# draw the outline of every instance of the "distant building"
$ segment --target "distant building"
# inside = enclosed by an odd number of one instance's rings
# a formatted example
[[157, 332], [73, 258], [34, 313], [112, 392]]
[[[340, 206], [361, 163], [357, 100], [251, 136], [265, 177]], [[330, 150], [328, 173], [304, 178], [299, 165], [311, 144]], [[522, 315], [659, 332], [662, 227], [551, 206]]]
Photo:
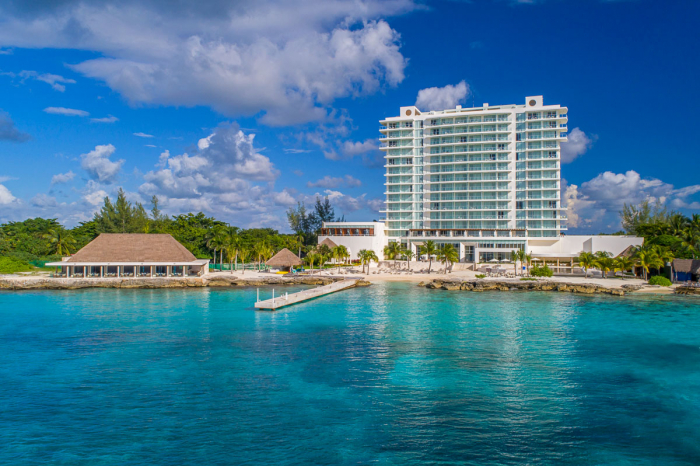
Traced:
[[65, 258], [60, 262], [46, 263], [47, 266], [56, 267], [58, 271], [57, 275], [67, 277], [112, 277], [116, 278], [149, 277], [177, 277], [200, 276], [208, 273], [209, 259], [198, 259], [169, 234], [111, 234], [103, 233], [73, 255]]
[[398, 116], [380, 120], [380, 149], [385, 151], [386, 223], [367, 224], [362, 222], [333, 222], [323, 224], [319, 242], [327, 239], [347, 247], [355, 259], [358, 249], [373, 249], [381, 260], [384, 246], [391, 242], [398, 242], [418, 255], [422, 245], [430, 239], [440, 247], [450, 243], [458, 249], [461, 263], [478, 263], [509, 260], [511, 250], [522, 249], [539, 260], [555, 264], [568, 264], [583, 251], [590, 252], [605, 251], [616, 257], [630, 247], [641, 245], [644, 238], [625, 236], [564, 236], [566, 216], [560, 197], [560, 179], [561, 143], [567, 141], [568, 108], [557, 105], [544, 105], [542, 96], [530, 96], [521, 104], [447, 109], [436, 111], [423, 111], [413, 106], [401, 107]]
[[675, 281], [681, 282], [694, 281], [700, 281], [700, 260], [694, 259], [673, 259], [673, 269], [675, 276]]

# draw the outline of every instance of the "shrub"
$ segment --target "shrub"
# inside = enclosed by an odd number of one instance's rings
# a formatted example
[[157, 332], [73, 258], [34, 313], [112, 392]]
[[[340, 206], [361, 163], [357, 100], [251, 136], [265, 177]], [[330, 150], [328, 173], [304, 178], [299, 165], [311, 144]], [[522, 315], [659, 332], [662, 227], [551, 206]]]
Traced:
[[668, 279], [662, 276], [657, 275], [650, 278], [648, 282], [650, 285], [671, 286], [672, 282]]
[[537, 266], [533, 267], [530, 271], [530, 275], [536, 277], [552, 277], [553, 275], [553, 271], [546, 265], [542, 267]]
[[25, 261], [12, 257], [2, 256], [4, 257], [0, 257], [0, 273], [6, 274], [10, 274], [12, 273], [30, 271], [34, 269], [32, 265]]
[[481, 279], [485, 278], [487, 276], [484, 274], [476, 274], [476, 278]]
[[536, 281], [536, 278], [527, 277], [523, 277], [519, 279], [522, 281]]

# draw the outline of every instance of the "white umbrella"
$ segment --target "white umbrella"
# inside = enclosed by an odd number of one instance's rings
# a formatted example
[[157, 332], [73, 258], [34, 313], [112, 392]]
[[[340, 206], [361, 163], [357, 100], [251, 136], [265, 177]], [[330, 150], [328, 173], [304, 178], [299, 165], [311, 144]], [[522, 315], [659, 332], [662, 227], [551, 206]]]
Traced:
[[492, 258], [494, 259], [489, 260], [489, 262], [498, 262], [500, 261], [496, 258]]
[[541, 261], [542, 259], [537, 258], [533, 258], [532, 261]]
[[500, 261], [501, 262], [507, 263], [512, 262], [508, 259], [505, 258]]

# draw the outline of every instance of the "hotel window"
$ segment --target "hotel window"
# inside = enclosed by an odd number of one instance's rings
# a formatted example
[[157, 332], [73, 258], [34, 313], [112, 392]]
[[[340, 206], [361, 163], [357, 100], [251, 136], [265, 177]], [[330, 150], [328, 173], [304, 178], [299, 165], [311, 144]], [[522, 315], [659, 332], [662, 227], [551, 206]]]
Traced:
[[517, 210], [521, 210], [525, 208], [525, 204], [524, 201], [516, 201], [516, 208]]

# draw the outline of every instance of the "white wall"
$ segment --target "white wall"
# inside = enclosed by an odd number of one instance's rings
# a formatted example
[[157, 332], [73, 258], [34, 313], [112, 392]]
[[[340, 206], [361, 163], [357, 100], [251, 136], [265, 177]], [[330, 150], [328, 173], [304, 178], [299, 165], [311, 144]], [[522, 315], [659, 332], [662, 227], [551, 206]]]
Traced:
[[571, 257], [576, 256], [581, 252], [591, 252], [606, 251], [612, 254], [614, 258], [630, 246], [638, 246], [643, 244], [643, 238], [631, 236], [589, 235], [567, 235], [553, 239], [528, 239], [528, 252], [534, 256], [547, 257]]
[[387, 243], [387, 240], [384, 233], [385, 227], [384, 223], [378, 222], [347, 222], [343, 223], [337, 222], [330, 222], [326, 225], [330, 228], [355, 228], [359, 225], [374, 225], [374, 236], [335, 236], [319, 235], [318, 240], [319, 244], [327, 238], [328, 238], [336, 244], [345, 246], [348, 250], [350, 254], [350, 260], [357, 260], [359, 251], [363, 249], [373, 250], [379, 259], [383, 260], [383, 250]]

